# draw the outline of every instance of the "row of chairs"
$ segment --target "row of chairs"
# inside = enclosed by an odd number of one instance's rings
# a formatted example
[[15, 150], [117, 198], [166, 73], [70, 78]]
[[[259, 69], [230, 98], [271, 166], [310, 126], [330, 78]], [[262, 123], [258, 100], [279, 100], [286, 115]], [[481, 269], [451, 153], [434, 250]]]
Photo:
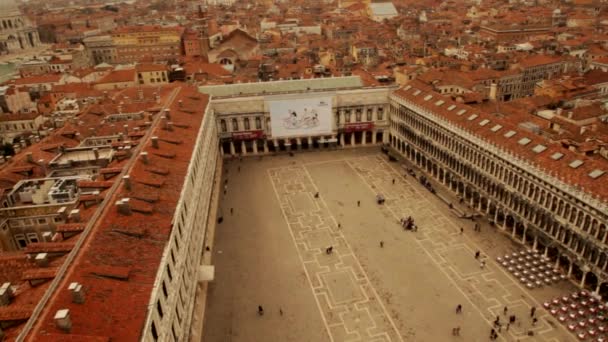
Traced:
[[582, 341], [599, 341], [603, 342], [608, 341], [608, 320], [606, 314], [607, 305], [598, 298], [592, 295], [586, 290], [574, 292], [570, 295], [559, 297], [543, 303], [544, 308], [550, 312], [561, 324], [565, 325], [568, 330], [572, 332]]
[[547, 257], [540, 255], [536, 250], [522, 250], [520, 251], [511, 253], [497, 258], [497, 262], [511, 273], [525, 286], [531, 289], [553, 284], [559, 281], [566, 279], [565, 275], [559, 271], [554, 269], [552, 264]]

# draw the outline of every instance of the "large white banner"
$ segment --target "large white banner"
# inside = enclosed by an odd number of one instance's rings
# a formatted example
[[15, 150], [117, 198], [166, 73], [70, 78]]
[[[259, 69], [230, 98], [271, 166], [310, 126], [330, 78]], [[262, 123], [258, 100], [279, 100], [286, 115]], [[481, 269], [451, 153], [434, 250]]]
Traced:
[[286, 137], [309, 136], [328, 134], [332, 133], [332, 97], [317, 97], [311, 98], [268, 101], [271, 118], [271, 123], [272, 137]]

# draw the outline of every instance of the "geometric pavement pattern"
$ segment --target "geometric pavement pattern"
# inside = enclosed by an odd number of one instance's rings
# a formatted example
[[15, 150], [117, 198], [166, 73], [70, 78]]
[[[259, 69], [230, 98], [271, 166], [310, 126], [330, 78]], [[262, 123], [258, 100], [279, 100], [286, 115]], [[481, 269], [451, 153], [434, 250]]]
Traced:
[[[268, 171], [285, 220], [286, 220], [293, 240], [331, 341], [365, 341], [376, 342], [403, 341], [395, 325], [356, 257], [322, 198], [315, 198], [316, 188], [304, 166], [290, 166], [270, 169]], [[327, 255], [324, 249], [333, 245], [333, 252]]]
[[372, 192], [382, 194], [385, 199], [385, 204], [379, 208], [394, 217], [396, 221], [401, 217], [412, 216], [416, 218], [416, 225], [420, 228], [414, 234], [418, 244], [440, 269], [482, 315], [491, 326], [496, 316], [501, 316], [505, 306], [518, 317], [528, 317], [530, 306], [537, 306], [536, 316], [539, 320], [535, 326], [528, 324], [514, 324], [508, 332], [502, 331], [500, 335], [508, 334], [510, 341], [525, 337], [530, 329], [534, 331], [535, 340], [552, 341], [575, 340], [574, 336], [560, 326], [521, 286], [490, 260], [485, 268], [480, 268], [478, 262], [473, 258], [474, 248], [459, 236], [460, 229], [458, 223], [428, 200], [428, 193], [423, 194], [409, 182], [417, 183], [417, 180], [410, 176], [393, 185], [392, 180], [401, 176], [388, 163], [385, 159], [378, 155], [346, 159], [346, 161], [368, 186]]

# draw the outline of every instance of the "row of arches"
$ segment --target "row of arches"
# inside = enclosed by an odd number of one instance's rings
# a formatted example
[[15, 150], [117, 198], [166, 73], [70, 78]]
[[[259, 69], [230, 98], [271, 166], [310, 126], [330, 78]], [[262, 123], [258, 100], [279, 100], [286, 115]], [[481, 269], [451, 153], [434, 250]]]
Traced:
[[605, 218], [589, 209], [582, 203], [572, 203], [573, 199], [562, 197], [559, 190], [545, 184], [538, 178], [516, 169], [480, 147], [472, 145], [436, 124], [427, 117], [419, 114], [400, 104], [392, 103], [389, 140], [391, 147], [463, 198], [475, 209], [483, 213], [500, 228], [509, 232], [513, 238], [542, 251], [556, 261], [556, 267], [564, 268], [568, 275], [580, 281], [580, 285], [599, 291], [605, 287], [608, 295], [608, 287], [602, 280], [608, 272], [608, 251], [604, 250], [608, 235]]

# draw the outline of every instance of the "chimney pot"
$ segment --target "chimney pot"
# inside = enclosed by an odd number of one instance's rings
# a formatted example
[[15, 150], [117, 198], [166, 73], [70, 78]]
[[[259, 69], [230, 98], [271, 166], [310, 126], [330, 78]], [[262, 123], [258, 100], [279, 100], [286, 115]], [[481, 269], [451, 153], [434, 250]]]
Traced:
[[165, 116], [166, 118], [171, 119], [170, 111], [169, 109], [165, 109]]
[[131, 190], [131, 184], [130, 177], [129, 175], [125, 175], [124, 177], [123, 175], [123, 183], [126, 190]]
[[123, 126], [124, 130], [124, 134], [127, 135], [128, 135], [128, 125], [126, 124]]
[[158, 149], [159, 147], [158, 141], [158, 137], [157, 136], [153, 136], [152, 138], [151, 136], [152, 145], [153, 147]]
[[26, 158], [27, 162], [32, 163], [33, 161], [33, 153], [31, 152], [27, 152], [26, 154]]
[[12, 290], [11, 283], [9, 282], [4, 282], [0, 288], [0, 306], [5, 306], [9, 305], [13, 296], [13, 292]]
[[146, 152], [142, 152], [141, 154], [140, 152], [140, 156], [144, 164], [148, 164], [149, 160], [148, 159], [148, 153]]
[[72, 324], [71, 323], [70, 317], [70, 313], [69, 309], [62, 309], [57, 311], [54, 317], [55, 322], [57, 327], [65, 332], [70, 332]]
[[171, 122], [167, 122], [167, 130], [169, 131], [173, 131], [173, 122], [169, 121]]
[[118, 208], [119, 213], [123, 214], [124, 215], [131, 215], [130, 202], [129, 204], [130, 200], [129, 198], [122, 198], [122, 199], [118, 201], [115, 203]]
[[78, 222], [80, 221], [80, 210], [78, 209], [74, 209], [70, 211], [69, 217], [71, 221]]
[[35, 258], [35, 260], [36, 264], [40, 267], [48, 267], [49, 264], [48, 255], [47, 253], [38, 253]]
[[71, 282], [68, 288], [72, 295], [72, 301], [73, 303], [82, 304], [85, 302], [85, 294], [82, 285], [76, 282]]

